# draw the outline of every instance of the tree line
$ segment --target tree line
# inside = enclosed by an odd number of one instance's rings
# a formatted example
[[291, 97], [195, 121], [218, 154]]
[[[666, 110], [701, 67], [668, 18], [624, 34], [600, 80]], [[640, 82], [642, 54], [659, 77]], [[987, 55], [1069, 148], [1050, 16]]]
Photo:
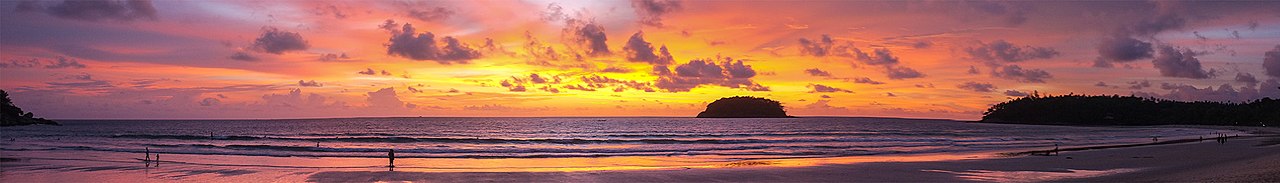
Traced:
[[1073, 94], [1054, 96], [1044, 96], [1037, 93], [1031, 95], [996, 104], [985, 111], [981, 122], [998, 123], [1061, 125], [1215, 125], [1238, 126], [1280, 126], [1280, 99], [1264, 98], [1246, 102], [1182, 101], [1145, 97], [1110, 95], [1079, 95]]

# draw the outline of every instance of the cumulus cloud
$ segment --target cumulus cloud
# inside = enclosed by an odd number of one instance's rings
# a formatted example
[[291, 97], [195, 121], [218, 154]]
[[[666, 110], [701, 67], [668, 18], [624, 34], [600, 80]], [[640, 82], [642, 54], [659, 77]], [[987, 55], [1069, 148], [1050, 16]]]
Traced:
[[393, 87], [389, 87], [387, 88], [383, 88], [373, 92], [367, 92], [367, 98], [366, 100], [371, 108], [388, 108], [392, 109], [401, 108], [407, 108], [407, 104], [399, 99]]
[[416, 33], [416, 29], [410, 24], [406, 23], [399, 29], [394, 29], [397, 24], [391, 20], [387, 20], [381, 27], [393, 34], [386, 45], [388, 55], [403, 57], [415, 60], [431, 60], [441, 64], [449, 64], [456, 63], [465, 64], [470, 60], [481, 57], [481, 53], [475, 49], [465, 45], [455, 38], [448, 36], [442, 38], [439, 42], [443, 42], [443, 48], [437, 41], [434, 34], [430, 32]]
[[852, 81], [855, 83], [869, 84], [876, 85], [885, 84], [884, 82], [876, 81], [873, 80], [867, 77], [858, 77], [856, 78], [852, 78]]
[[266, 94], [261, 97], [266, 106], [273, 107], [303, 108], [316, 107], [324, 105], [327, 97], [319, 94], [313, 93], [304, 96], [301, 89], [295, 89], [290, 90], [289, 94]]
[[258, 61], [259, 61], [259, 58], [255, 57], [250, 54], [246, 52], [241, 51], [237, 51], [227, 58], [234, 60], [247, 61], [251, 62]]
[[1252, 86], [1255, 85], [1260, 82], [1257, 78], [1252, 75], [1253, 74], [1243, 72], [1239, 72], [1235, 77], [1235, 81], [1248, 84], [1248, 86]]
[[645, 41], [643, 37], [643, 32], [634, 33], [623, 48], [626, 53], [627, 60], [635, 62], [643, 62], [660, 65], [665, 65], [670, 64], [674, 61], [665, 45], [656, 51], [650, 43]]
[[1266, 52], [1264, 57], [1263, 66], [1266, 72], [1266, 75], [1277, 78], [1280, 78], [1280, 45], [1278, 45], [1270, 51]]
[[1142, 36], [1149, 36], [1168, 30], [1172, 30], [1181, 28], [1186, 24], [1186, 20], [1181, 16], [1170, 11], [1166, 11], [1155, 16], [1147, 17], [1129, 27], [1129, 30], [1132, 34]]
[[408, 11], [408, 16], [412, 18], [426, 22], [432, 22], [441, 21], [447, 19], [456, 12], [443, 7], [436, 7], [434, 8], [419, 9], [415, 8]]
[[857, 56], [858, 60], [863, 61], [863, 63], [871, 65], [894, 65], [899, 63], [898, 57], [892, 55], [892, 52], [886, 48], [874, 49], [872, 54], [868, 54], [855, 49]]
[[377, 73], [376, 71], [370, 68], [367, 68], [366, 70], [358, 72], [358, 74], [367, 75], [376, 75]]
[[64, 57], [58, 57], [54, 60], [43, 61], [37, 58], [32, 58], [24, 60], [15, 58], [11, 58], [8, 62], [0, 62], [0, 68], [32, 68], [39, 67], [47, 69], [65, 69], [63, 68], [80, 69], [87, 68], [87, 65], [81, 64], [77, 60], [71, 59]]
[[59, 3], [45, 8], [33, 1], [29, 1], [19, 2], [16, 10], [20, 12], [42, 12], [59, 18], [93, 22], [100, 21], [113, 21], [126, 22], [138, 20], [157, 20], [156, 11], [150, 0], [129, 0], [125, 1], [111, 0], [66, 0]]
[[978, 92], [994, 92], [996, 88], [994, 85], [987, 83], [981, 83], [970, 81], [956, 86], [959, 87], [957, 88]]
[[845, 89], [837, 88], [825, 85], [819, 84], [812, 84], [812, 83], [807, 86], [808, 87], [812, 89], [809, 93], [829, 93], [836, 92], [853, 93], [852, 91]]
[[851, 43], [845, 42], [841, 42], [837, 43], [831, 36], [824, 34], [817, 40], [812, 40], [805, 38], [801, 38], [798, 40], [800, 45], [800, 51], [802, 55], [805, 55], [819, 57], [831, 56], [850, 57], [855, 56], [849, 51], [854, 48]]
[[659, 77], [654, 86], [661, 89], [672, 92], [679, 92], [688, 91], [702, 85], [716, 85], [734, 88], [742, 88], [753, 91], [768, 91], [769, 88], [756, 83], [749, 78], [756, 76], [756, 71], [749, 65], [744, 64], [743, 60], [734, 60], [728, 57], [719, 57], [720, 62], [718, 65], [714, 59], [696, 59], [684, 64], [678, 65], [673, 71], [664, 66], [655, 66], [654, 71]]
[[1189, 101], [1211, 101], [1234, 102], [1242, 102], [1249, 101], [1266, 97], [1276, 98], [1280, 98], [1280, 83], [1273, 79], [1260, 83], [1260, 87], [1256, 88], [1247, 86], [1236, 88], [1229, 84], [1223, 84], [1216, 88], [1212, 87], [1199, 88], [1190, 85], [1174, 84], [1167, 84], [1161, 87], [1169, 91], [1169, 93], [1164, 94], [1145, 92], [1134, 92], [1135, 96], [1164, 98], [1167, 99]]
[[310, 44], [299, 34], [295, 32], [288, 32], [272, 27], [264, 27], [262, 29], [263, 33], [254, 41], [250, 48], [267, 53], [278, 54], [282, 54], [288, 51], [299, 51], [308, 49]]
[[978, 1], [961, 1], [965, 4], [981, 12], [999, 16], [1003, 16], [1003, 20], [1006, 25], [1015, 26], [1025, 23], [1027, 19], [1026, 14], [1027, 9], [1023, 6], [1015, 6], [1012, 1], [1007, 2], [1003, 1], [990, 1], [980, 0]]
[[323, 86], [322, 84], [317, 82], [313, 80], [307, 81], [302, 80], [298, 80], [298, 86], [303, 87], [319, 87]]
[[1132, 81], [1127, 83], [1131, 86], [1127, 87], [1130, 89], [1138, 90], [1151, 87], [1152, 85], [1149, 81], [1145, 80], [1141, 81]]
[[989, 62], [1017, 62], [1036, 59], [1047, 59], [1059, 55], [1059, 52], [1051, 48], [1045, 47], [1023, 46], [1020, 47], [1004, 40], [997, 40], [990, 43], [979, 43], [979, 46], [966, 48], [966, 52], [973, 58]]
[[1152, 58], [1154, 50], [1152, 44], [1123, 35], [1117, 35], [1113, 37], [1105, 39], [1097, 45], [1096, 49], [1099, 55], [1099, 59], [1095, 60], [1094, 67], [1112, 67], [1113, 63], [1124, 63], [1146, 58]]
[[216, 106], [221, 104], [221, 102], [219, 99], [215, 98], [205, 98], [200, 101], [199, 100], [199, 105], [202, 106]]
[[805, 71], [808, 75], [815, 76], [826, 77], [830, 77], [832, 76], [829, 72], [821, 70], [817, 68], [812, 68], [810, 69], [806, 69]]
[[681, 9], [681, 1], [675, 0], [632, 0], [631, 5], [640, 19], [639, 21], [641, 24], [658, 27], [663, 27], [662, 16], [677, 11]]
[[1051, 74], [1046, 71], [1039, 69], [1024, 69], [1017, 65], [1005, 65], [991, 71], [991, 75], [995, 77], [1029, 83], [1044, 83], [1045, 79], [1049, 79], [1053, 77]]
[[607, 36], [602, 26], [593, 21], [584, 21], [573, 19], [566, 20], [566, 26], [563, 30], [563, 34], [571, 41], [586, 50], [586, 54], [590, 56], [604, 56], [612, 54], [607, 44]]
[[1159, 48], [1159, 54], [1152, 62], [1155, 68], [1159, 70], [1162, 76], [1198, 79], [1204, 79], [1212, 77], [1214, 74], [1203, 69], [1199, 60], [1194, 57], [1198, 54], [1188, 49], [1179, 50], [1170, 46], [1163, 46]]
[[338, 61], [346, 59], [350, 59], [350, 58], [346, 53], [336, 54], [331, 53], [327, 53], [325, 54], [321, 54], [318, 60], [323, 61]]
[[1007, 90], [1003, 93], [1007, 96], [1014, 97], [1022, 97], [1027, 96], [1030, 94], [1021, 91], [1013, 90]]
[[919, 78], [923, 77], [925, 75], [913, 69], [905, 67], [899, 66], [886, 66], [886, 73], [889, 78], [896, 80], [900, 79]]

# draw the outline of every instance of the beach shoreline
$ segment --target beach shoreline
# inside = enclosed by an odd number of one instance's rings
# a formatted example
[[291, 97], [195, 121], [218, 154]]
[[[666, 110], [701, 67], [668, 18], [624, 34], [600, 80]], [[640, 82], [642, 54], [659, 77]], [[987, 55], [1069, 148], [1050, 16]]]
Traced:
[[[601, 182], [634, 181], [658, 182], [687, 181], [775, 182], [780, 181], [820, 182], [877, 181], [943, 181], [950, 182], [981, 181], [1014, 182], [1075, 181], [1275, 181], [1280, 169], [1280, 157], [1269, 152], [1280, 152], [1278, 129], [1241, 127], [1197, 127], [1241, 131], [1241, 136], [1227, 138], [1227, 143], [1219, 143], [1210, 136], [1203, 140], [1187, 138], [1167, 139], [1161, 142], [1073, 147], [1065, 147], [1055, 156], [1037, 155], [1043, 148], [974, 152], [924, 154], [772, 159], [651, 157], [559, 158], [554, 161], [542, 158], [446, 160], [429, 158], [397, 159], [397, 169], [376, 165], [386, 159], [364, 158], [271, 157], [168, 154], [154, 166], [142, 162], [134, 153], [117, 152], [105, 153], [87, 153], [71, 151], [1, 151], [0, 180], [22, 182], [76, 182], [91, 178], [96, 182], [127, 182], [153, 180], [208, 182], [236, 181], [241, 182], [283, 181], [288, 182], [358, 182], [405, 181], [458, 182], [493, 181], [543, 182]], [[496, 164], [547, 165], [543, 167], [475, 168], [438, 168], [448, 165], [491, 165]], [[666, 166], [649, 166], [646, 161], [662, 161]]]

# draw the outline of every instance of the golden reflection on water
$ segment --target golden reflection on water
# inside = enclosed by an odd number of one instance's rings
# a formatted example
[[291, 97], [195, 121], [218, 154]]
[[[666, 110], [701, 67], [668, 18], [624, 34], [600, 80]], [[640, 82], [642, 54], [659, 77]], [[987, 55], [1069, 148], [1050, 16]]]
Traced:
[[[795, 167], [814, 166], [830, 164], [847, 164], [871, 162], [920, 162], [988, 158], [993, 157], [989, 153], [945, 154], [897, 155], [856, 156], [840, 157], [788, 158], [775, 158], [740, 156], [634, 156], [612, 157], [556, 158], [505, 158], [483, 159], [443, 158], [415, 158], [397, 159], [395, 171], [424, 172], [563, 172], [586, 171], [683, 169], [714, 168], [775, 167]], [[354, 163], [347, 161], [332, 161], [336, 163], [341, 162]], [[334, 166], [352, 166], [350, 165], [330, 165]], [[361, 158], [368, 160], [372, 158]]]

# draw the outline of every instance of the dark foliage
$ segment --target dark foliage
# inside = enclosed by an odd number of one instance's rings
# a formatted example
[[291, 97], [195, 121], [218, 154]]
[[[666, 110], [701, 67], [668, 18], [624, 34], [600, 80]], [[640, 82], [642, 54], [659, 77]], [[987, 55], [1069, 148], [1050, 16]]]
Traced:
[[719, 99], [707, 105], [706, 110], [698, 114], [697, 118], [783, 118], [788, 117], [780, 102], [769, 99], [745, 96], [737, 96]]
[[985, 111], [981, 122], [1027, 124], [1060, 125], [1212, 125], [1239, 126], [1280, 126], [1280, 100], [1265, 98], [1243, 103], [1200, 101], [1191, 102], [1129, 96], [1096, 96], [1078, 95], [1044, 96], [1035, 94], [1028, 96], [997, 104]]
[[9, 95], [5, 90], [0, 90], [0, 126], [15, 126], [37, 124], [60, 125], [53, 121], [40, 118], [34, 118], [34, 114], [29, 112], [25, 112], [20, 108], [14, 105], [9, 97]]

